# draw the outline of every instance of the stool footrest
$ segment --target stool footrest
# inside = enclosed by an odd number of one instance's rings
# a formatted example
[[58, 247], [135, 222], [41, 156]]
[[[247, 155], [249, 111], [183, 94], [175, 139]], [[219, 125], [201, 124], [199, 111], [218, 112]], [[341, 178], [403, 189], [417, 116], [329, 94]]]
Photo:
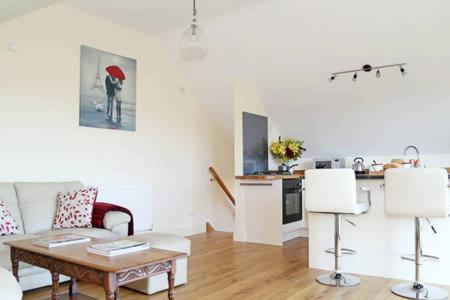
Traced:
[[[440, 259], [440, 258], [436, 256], [428, 255], [423, 254], [422, 256], [421, 254], [422, 260], [426, 262], [431, 261], [439, 261]], [[405, 260], [411, 261], [415, 262], [415, 254], [408, 254], [410, 255], [401, 256], [402, 259]]]
[[[357, 252], [354, 250], [346, 248], [341, 248], [341, 253], [347, 255], [356, 255]], [[326, 249], [325, 252], [329, 254], [335, 254], [335, 249], [333, 248], [328, 248], [330, 249]]]

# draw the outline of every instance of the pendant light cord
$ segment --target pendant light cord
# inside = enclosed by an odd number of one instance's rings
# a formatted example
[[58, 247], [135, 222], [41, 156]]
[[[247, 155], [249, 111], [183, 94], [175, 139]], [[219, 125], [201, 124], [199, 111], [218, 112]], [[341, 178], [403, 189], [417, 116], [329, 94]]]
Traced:
[[196, 17], [197, 15], [196, 0], [193, 0], [193, 16]]

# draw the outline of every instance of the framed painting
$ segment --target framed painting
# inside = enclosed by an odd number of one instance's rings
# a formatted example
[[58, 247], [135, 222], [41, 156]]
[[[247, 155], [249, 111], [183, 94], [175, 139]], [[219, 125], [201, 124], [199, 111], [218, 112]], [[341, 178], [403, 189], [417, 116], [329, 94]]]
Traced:
[[130, 58], [111, 53], [85, 46], [81, 46], [80, 81], [80, 104], [79, 125], [82, 126], [109, 129], [131, 131], [136, 131], [136, 70], [137, 64], [135, 59]]

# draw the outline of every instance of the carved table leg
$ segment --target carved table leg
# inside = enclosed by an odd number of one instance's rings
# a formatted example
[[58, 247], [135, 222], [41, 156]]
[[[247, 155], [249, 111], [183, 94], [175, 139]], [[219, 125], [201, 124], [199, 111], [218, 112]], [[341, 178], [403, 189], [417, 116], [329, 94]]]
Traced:
[[113, 273], [104, 273], [104, 288], [105, 292], [106, 300], [115, 300], [116, 294], [117, 285], [116, 280], [116, 275]]
[[52, 281], [52, 300], [58, 300], [60, 299], [59, 292], [59, 274], [55, 272], [51, 271]]
[[78, 293], [77, 281], [76, 278], [71, 278], [71, 280], [69, 288], [69, 295], [72, 296]]
[[115, 300], [120, 300], [120, 296], [119, 287], [117, 287], [115, 291]]
[[170, 300], [175, 299], [175, 292], [174, 288], [176, 268], [176, 260], [172, 260], [171, 263], [171, 268], [169, 272], [167, 273], [168, 275], [168, 299]]
[[19, 281], [18, 269], [19, 267], [19, 261], [16, 257], [16, 248], [12, 247], [11, 246], [10, 254], [12, 265], [12, 270], [13, 274], [17, 281], [18, 283]]

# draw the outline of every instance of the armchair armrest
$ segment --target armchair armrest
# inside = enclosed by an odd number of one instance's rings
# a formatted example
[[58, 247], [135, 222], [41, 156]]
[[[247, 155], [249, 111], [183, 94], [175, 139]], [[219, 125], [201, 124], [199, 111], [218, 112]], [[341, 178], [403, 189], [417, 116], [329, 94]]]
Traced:
[[372, 205], [371, 198], [371, 194], [370, 189], [369, 189], [365, 187], [360, 187], [359, 190], [359, 192], [362, 192], [367, 193], [367, 198], [369, 209], [370, 209]]

